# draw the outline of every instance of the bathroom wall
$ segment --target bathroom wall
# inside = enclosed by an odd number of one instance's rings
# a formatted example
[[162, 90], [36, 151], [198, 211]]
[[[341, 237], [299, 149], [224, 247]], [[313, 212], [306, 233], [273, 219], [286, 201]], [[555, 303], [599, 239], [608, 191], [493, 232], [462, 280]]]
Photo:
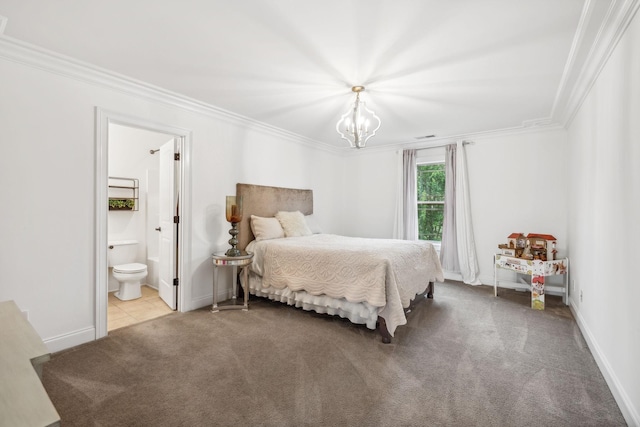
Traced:
[[[115, 124], [109, 124], [109, 176], [135, 178], [139, 180], [139, 192], [138, 211], [108, 211], [108, 241], [133, 239], [139, 241], [135, 262], [148, 264], [148, 248], [157, 255], [159, 234], [155, 229], [158, 225], [158, 185], [159, 153], [151, 154], [149, 150], [154, 150], [173, 138], [169, 135]], [[118, 284], [110, 275], [109, 284], [109, 292], [117, 290]]]
[[[159, 206], [159, 180], [160, 178], [158, 169], [148, 169], [146, 175], [146, 228], [146, 248], [147, 252], [146, 256], [148, 269], [147, 284], [157, 290], [159, 281], [159, 257], [160, 235], [156, 229], [160, 223]], [[159, 158], [159, 152], [153, 155]]]

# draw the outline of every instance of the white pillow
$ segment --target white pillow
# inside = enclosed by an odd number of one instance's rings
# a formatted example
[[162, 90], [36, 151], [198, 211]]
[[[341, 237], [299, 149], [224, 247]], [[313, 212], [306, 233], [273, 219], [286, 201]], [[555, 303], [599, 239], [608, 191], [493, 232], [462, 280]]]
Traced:
[[313, 234], [317, 234], [322, 233], [322, 230], [316, 219], [312, 214], [305, 216], [305, 220], [308, 226], [312, 233]]
[[300, 211], [288, 212], [280, 211], [275, 216], [284, 230], [285, 237], [294, 237], [311, 235], [312, 233], [307, 224], [304, 216]]
[[251, 227], [256, 241], [266, 240], [280, 238], [285, 238], [285, 233], [278, 219], [274, 218], [275, 217], [268, 218], [251, 215]]

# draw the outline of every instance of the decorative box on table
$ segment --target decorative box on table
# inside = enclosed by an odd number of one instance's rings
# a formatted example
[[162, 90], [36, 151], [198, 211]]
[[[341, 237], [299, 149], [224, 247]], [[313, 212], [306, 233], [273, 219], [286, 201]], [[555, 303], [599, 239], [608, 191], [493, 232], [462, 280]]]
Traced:
[[519, 248], [523, 249], [525, 246], [527, 238], [526, 237], [523, 233], [513, 233], [508, 236], [508, 247], [511, 248]]
[[499, 247], [503, 255], [518, 257], [521, 256], [526, 246], [526, 242], [527, 238], [523, 233], [513, 233], [508, 236], [508, 244], [500, 244]]
[[554, 260], [557, 252], [556, 247], [557, 240], [554, 236], [547, 234], [530, 233], [526, 236], [522, 233], [512, 233], [508, 238], [508, 243], [498, 245], [501, 254], [531, 260]]
[[530, 251], [534, 259], [549, 260], [554, 260], [557, 252], [556, 248], [557, 240], [554, 236], [546, 234], [539, 234], [531, 233], [526, 236], [529, 243]]
[[517, 249], [513, 248], [501, 248], [501, 254], [503, 255], [517, 257]]

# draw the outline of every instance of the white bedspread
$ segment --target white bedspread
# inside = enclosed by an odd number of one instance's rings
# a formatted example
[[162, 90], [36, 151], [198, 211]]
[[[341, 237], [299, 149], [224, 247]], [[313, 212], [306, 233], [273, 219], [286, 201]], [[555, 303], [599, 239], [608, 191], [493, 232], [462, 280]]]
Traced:
[[324, 295], [338, 299], [343, 298], [350, 302], [365, 302], [379, 309], [378, 315], [384, 318], [392, 337], [397, 326], [405, 324], [406, 320], [403, 307], [407, 307], [416, 294], [424, 291], [430, 281], [444, 281], [443, 274], [434, 246], [427, 242], [384, 239], [355, 238], [324, 234], [318, 234], [310, 236], [267, 240], [251, 243], [246, 249], [255, 253], [251, 270], [261, 276], [264, 286], [295, 291], [304, 291], [312, 295]]

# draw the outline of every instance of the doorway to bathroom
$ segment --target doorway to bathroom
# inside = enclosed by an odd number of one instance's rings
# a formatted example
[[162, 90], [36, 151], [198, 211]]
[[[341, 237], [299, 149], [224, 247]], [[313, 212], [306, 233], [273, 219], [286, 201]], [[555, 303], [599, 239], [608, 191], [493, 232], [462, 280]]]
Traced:
[[[180, 310], [184, 295], [180, 284], [183, 274], [184, 219], [185, 169], [184, 161], [189, 135], [185, 130], [159, 125], [97, 109], [98, 175], [96, 208], [97, 212], [96, 263], [97, 286], [96, 299], [96, 338], [106, 336], [111, 330]], [[146, 275], [140, 282], [139, 292], [133, 299], [119, 298], [123, 284], [120, 269], [116, 280], [112, 271], [109, 254], [121, 246], [121, 242], [133, 242], [134, 251], [125, 262], [138, 267], [145, 267]]]
[[[177, 288], [173, 283], [176, 269], [177, 235], [177, 224], [173, 219], [177, 217], [178, 197], [176, 174], [179, 138], [172, 135], [140, 128], [110, 123], [108, 129], [108, 169], [109, 181], [108, 234], [108, 256], [110, 270], [108, 288], [107, 331], [165, 315], [177, 308]], [[125, 274], [113, 274], [117, 267], [112, 261], [117, 258], [119, 264], [134, 263], [132, 270], [144, 272], [129, 274], [145, 277], [133, 286], [120, 281]], [[133, 242], [128, 245], [114, 245], [114, 242]], [[123, 295], [123, 286], [127, 289], [130, 295]], [[122, 253], [130, 254], [130, 258], [123, 259]]]

